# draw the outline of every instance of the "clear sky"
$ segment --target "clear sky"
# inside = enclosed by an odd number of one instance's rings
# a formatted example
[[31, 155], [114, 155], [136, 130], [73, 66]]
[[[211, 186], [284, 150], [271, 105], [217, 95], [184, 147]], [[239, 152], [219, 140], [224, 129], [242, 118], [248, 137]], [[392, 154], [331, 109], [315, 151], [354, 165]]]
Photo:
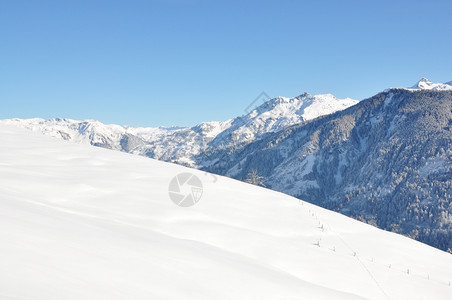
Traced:
[[399, 1], [393, 0], [329, 1], [325, 0], [291, 1], [139, 0], [101, 0], [46, 1], [0, 0], [0, 118], [61, 117], [76, 119], [96, 119], [106, 123], [136, 126], [184, 125], [191, 126], [203, 121], [228, 119], [244, 113], [244, 109], [263, 91], [272, 96], [296, 96], [306, 91], [312, 94], [331, 93], [338, 97], [366, 98], [390, 86], [411, 86], [423, 76], [437, 82], [452, 81], [452, 0]]

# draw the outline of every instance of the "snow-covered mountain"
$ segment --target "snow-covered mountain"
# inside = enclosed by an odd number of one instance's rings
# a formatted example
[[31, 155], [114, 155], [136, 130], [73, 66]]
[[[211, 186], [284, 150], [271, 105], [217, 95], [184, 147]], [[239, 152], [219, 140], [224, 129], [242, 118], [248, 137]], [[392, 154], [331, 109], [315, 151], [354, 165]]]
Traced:
[[[53, 139], [12, 126], [0, 124], [0, 215], [0, 298], [7, 299], [239, 299], [451, 299], [452, 255], [394, 233], [387, 232], [283, 194], [227, 178], [188, 168], [138, 156]], [[203, 185], [202, 199], [190, 208], [179, 207], [169, 200], [168, 186], [174, 177], [187, 171], [198, 177]]]
[[277, 97], [250, 109], [244, 116], [221, 122], [205, 122], [191, 128], [164, 128], [135, 128], [116, 125], [106, 125], [94, 120], [79, 121], [57, 118], [48, 120], [38, 119], [21, 119], [1, 120], [2, 123], [12, 124], [48, 135], [63, 139], [141, 155], [194, 167], [204, 166], [209, 163], [208, 159], [200, 159], [202, 153], [214, 152], [218, 149], [234, 149], [247, 144], [257, 139], [263, 134], [280, 130], [288, 126], [311, 120], [320, 116], [333, 113], [356, 104], [358, 101], [350, 99], [338, 99], [329, 94], [313, 96], [305, 93], [294, 98]]
[[452, 251], [452, 90], [420, 89], [390, 89], [345, 110], [302, 124], [292, 126], [275, 133], [271, 133], [233, 153], [216, 154], [219, 159], [204, 170], [244, 180], [253, 169], [265, 178], [265, 186], [297, 197], [370, 223], [384, 229], [404, 234], [444, 250]]
[[429, 80], [425, 78], [420, 79], [415, 85], [411, 87], [411, 89], [424, 90], [435, 90], [439, 91], [446, 90], [452, 90], [452, 82], [442, 83], [434, 83]]

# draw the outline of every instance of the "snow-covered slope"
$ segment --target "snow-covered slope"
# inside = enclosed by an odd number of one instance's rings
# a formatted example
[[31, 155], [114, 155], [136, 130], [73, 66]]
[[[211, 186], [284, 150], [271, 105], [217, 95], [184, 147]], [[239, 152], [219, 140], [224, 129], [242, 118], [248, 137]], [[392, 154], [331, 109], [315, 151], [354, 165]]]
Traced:
[[305, 93], [297, 97], [293, 98], [278, 97], [267, 101], [259, 106], [250, 108], [244, 116], [221, 122], [205, 122], [191, 128], [179, 127], [139, 128], [125, 127], [117, 125], [108, 125], [92, 120], [79, 121], [67, 119], [56, 118], [48, 120], [38, 119], [19, 119], [1, 120], [0, 122], [14, 125], [43, 133], [47, 135], [63, 139], [146, 156], [194, 167], [204, 166], [210, 162], [204, 159], [200, 159], [200, 155], [206, 151], [211, 152], [219, 148], [224, 149], [233, 149], [247, 144], [257, 139], [263, 134], [270, 132], [274, 132], [291, 125], [306, 121], [344, 109], [359, 102], [351, 99], [338, 99], [329, 94], [313, 96]]
[[[0, 174], [0, 299], [328, 299], [451, 299], [452, 255], [396, 234], [386, 232], [283, 194], [222, 177], [143, 157], [57, 140], [1, 123]], [[202, 199], [194, 206], [187, 209], [177, 206], [169, 200], [168, 185], [172, 178], [181, 172], [190, 172], [199, 177], [203, 185]]]

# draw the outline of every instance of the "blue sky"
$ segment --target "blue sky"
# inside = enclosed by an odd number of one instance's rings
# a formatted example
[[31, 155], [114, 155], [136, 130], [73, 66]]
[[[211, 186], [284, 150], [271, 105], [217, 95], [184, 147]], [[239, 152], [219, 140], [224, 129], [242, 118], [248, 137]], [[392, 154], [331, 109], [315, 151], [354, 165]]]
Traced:
[[203, 121], [227, 119], [244, 113], [244, 109], [263, 91], [272, 96], [296, 96], [306, 91], [312, 94], [331, 93], [338, 97], [366, 98], [390, 86], [409, 86], [422, 77], [441, 82], [452, 80], [452, 1], [363, 1], [284, 1], [147, 0], [113, 1], [45, 1], [1, 0], [0, 5], [0, 118], [63, 117], [78, 119], [97, 119], [103, 122], [135, 126], [185, 125], [191, 126]]

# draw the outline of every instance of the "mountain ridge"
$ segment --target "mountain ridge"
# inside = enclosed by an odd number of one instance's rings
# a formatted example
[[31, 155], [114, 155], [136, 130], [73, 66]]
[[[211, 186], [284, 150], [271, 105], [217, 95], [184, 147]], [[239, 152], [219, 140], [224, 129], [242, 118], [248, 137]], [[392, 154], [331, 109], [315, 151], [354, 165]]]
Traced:
[[270, 99], [255, 107], [248, 107], [245, 115], [224, 121], [217, 121], [203, 122], [193, 127], [136, 127], [122, 126], [113, 124], [107, 125], [95, 120], [86, 120], [80, 121], [61, 118], [54, 118], [47, 120], [37, 118], [33, 119], [9, 119], [0, 121], [8, 124], [12, 124], [59, 138], [132, 153], [173, 162], [192, 167], [198, 167], [205, 163], [195, 158], [212, 147], [216, 148], [221, 147], [233, 148], [250, 142], [264, 133], [277, 131], [287, 126], [305, 121], [346, 108], [359, 102], [349, 98], [339, 99], [330, 94], [312, 95], [305, 93], [293, 98], [279, 97]]
[[423, 78], [417, 82], [412, 88], [411, 86], [412, 89], [431, 90], [452, 90], [452, 86], [451, 84], [452, 82], [440, 83], [434, 83], [426, 78]]

